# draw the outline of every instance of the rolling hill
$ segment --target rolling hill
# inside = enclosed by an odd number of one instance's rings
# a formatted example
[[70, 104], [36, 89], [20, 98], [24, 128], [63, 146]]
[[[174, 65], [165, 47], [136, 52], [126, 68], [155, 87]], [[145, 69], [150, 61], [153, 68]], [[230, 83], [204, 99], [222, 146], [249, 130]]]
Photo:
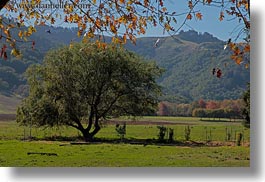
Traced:
[[[244, 65], [236, 65], [230, 58], [231, 53], [227, 50], [223, 50], [224, 42], [207, 33], [201, 34], [191, 30], [187, 32], [180, 32], [180, 34], [173, 37], [167, 37], [159, 38], [159, 43], [155, 48], [154, 45], [158, 38], [142, 38], [136, 41], [138, 46], [128, 45], [128, 49], [133, 51], [149, 59], [155, 60], [159, 66], [165, 69], [165, 74], [157, 81], [163, 86], [164, 90], [163, 100], [174, 101], [172, 102], [183, 101], [188, 102], [202, 98], [208, 100], [236, 99], [242, 96], [242, 92], [246, 87], [246, 83], [250, 81], [250, 69], [245, 69]], [[212, 75], [213, 68], [217, 68], [221, 69], [223, 74], [221, 78]]]
[[[224, 42], [219, 40], [209, 33], [198, 33], [191, 30], [186, 32], [182, 31], [179, 34], [172, 37], [148, 37], [138, 38], [136, 45], [129, 43], [125, 45], [126, 49], [133, 51], [149, 60], [153, 60], [161, 67], [165, 69], [164, 75], [156, 81], [163, 87], [163, 95], [160, 99], [173, 102], [190, 102], [202, 98], [207, 100], [211, 99], [215, 100], [234, 99], [241, 97], [243, 91], [246, 87], [246, 83], [250, 81], [250, 71], [240, 65], [236, 65], [230, 58], [230, 51], [223, 49]], [[28, 92], [28, 88], [23, 74], [29, 65], [38, 63], [41, 63], [46, 52], [57, 47], [68, 44], [72, 41], [81, 41], [77, 38], [75, 29], [58, 28], [44, 27], [37, 27], [37, 32], [30, 38], [36, 42], [35, 50], [31, 50], [30, 46], [24, 45], [20, 45], [23, 55], [22, 59], [17, 59], [9, 55], [9, 59], [6, 61], [0, 58], [0, 95], [10, 96], [10, 99], [14, 98], [14, 95], [26, 96]], [[222, 69], [223, 75], [220, 79], [212, 75], [212, 68], [218, 68]], [[155, 42], [159, 39], [158, 45], [154, 46]], [[48, 29], [52, 33], [46, 33]], [[0, 98], [0, 105], [3, 104]], [[4, 43], [0, 42], [0, 46]]]

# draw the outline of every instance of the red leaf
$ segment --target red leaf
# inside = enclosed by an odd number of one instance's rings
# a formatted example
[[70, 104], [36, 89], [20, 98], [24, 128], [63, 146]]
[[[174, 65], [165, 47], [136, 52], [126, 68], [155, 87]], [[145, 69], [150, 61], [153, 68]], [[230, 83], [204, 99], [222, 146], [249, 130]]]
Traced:
[[34, 49], [35, 45], [35, 41], [32, 41], [32, 47], [31, 45], [32, 49]]
[[159, 0], [160, 7], [161, 6], [163, 6], [163, 0]]
[[8, 59], [7, 58], [7, 52], [4, 52], [4, 60]]
[[217, 72], [217, 77], [220, 78], [221, 78], [222, 74], [222, 73], [221, 69], [218, 69]]
[[4, 52], [2, 47], [1, 49], [0, 58], [2, 58]]

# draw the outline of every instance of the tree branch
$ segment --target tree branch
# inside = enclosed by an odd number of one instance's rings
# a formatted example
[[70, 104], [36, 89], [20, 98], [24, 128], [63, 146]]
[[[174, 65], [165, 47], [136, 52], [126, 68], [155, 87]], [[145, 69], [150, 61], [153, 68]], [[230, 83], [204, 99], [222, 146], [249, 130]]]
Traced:
[[78, 126], [71, 123], [66, 123], [66, 125], [73, 127], [79, 130], [80, 128]]
[[[250, 29], [250, 24], [248, 20], [244, 17], [240, 9], [237, 5], [238, 4], [238, 0], [236, 0], [236, 8], [238, 11], [240, 17], [242, 18], [246, 28], [249, 29]], [[248, 12], [250, 13], [249, 10]]]
[[0, 5], [0, 12], [4, 7], [9, 1], [10, 0], [8, 0], [1, 0]]

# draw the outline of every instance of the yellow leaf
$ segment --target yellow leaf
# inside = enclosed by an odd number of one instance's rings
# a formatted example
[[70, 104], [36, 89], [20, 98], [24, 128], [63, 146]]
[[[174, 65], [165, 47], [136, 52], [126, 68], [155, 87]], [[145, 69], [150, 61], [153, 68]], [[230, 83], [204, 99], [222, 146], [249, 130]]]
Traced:
[[10, 33], [9, 29], [4, 29], [4, 34], [8, 35], [7, 36], [7, 37], [11, 37], [10, 34]]
[[20, 30], [18, 34], [19, 37], [22, 38], [23, 34], [21, 30]]
[[80, 29], [79, 31], [78, 29], [77, 35], [79, 38], [82, 34], [84, 32]]
[[171, 26], [167, 23], [165, 23], [165, 30], [169, 31], [170, 29], [171, 31]]
[[70, 49], [73, 48], [73, 44], [71, 40], [71, 44], [70, 42], [69, 47]]
[[11, 54], [12, 55], [16, 57], [21, 57], [21, 53], [16, 49], [14, 49], [16, 48], [12, 49]]
[[245, 5], [245, 9], [248, 10], [249, 8], [249, 4], [247, 3], [243, 4]]
[[29, 15], [31, 19], [35, 17], [34, 16], [35, 14], [33, 10], [31, 13], [30, 11], [30, 15]]
[[93, 4], [96, 4], [96, 0], [93, 0]]
[[115, 26], [111, 23], [110, 25], [111, 33], [112, 31], [115, 35], [117, 32], [117, 30]]
[[74, 18], [74, 22], [78, 22], [79, 21], [79, 17], [77, 13], [75, 13], [74, 16], [73, 20]]

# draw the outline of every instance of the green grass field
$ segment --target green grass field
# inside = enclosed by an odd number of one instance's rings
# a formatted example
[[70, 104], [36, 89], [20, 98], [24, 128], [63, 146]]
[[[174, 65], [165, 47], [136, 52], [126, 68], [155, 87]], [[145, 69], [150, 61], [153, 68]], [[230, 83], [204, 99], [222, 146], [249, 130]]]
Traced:
[[[164, 146], [147, 146], [123, 144], [96, 144], [76, 146], [77, 145], [66, 145], [60, 146], [60, 143], [56, 142], [32, 142], [10, 141], [0, 141], [0, 162], [1, 166], [59, 166], [63, 167], [67, 166], [72, 167], [120, 167], [124, 166], [125, 167], [156, 166], [160, 167], [165, 166], [188, 167], [204, 167], [245, 166], [249, 166], [249, 148], [245, 147], [186, 147]], [[55, 153], [57, 155], [51, 156], [34, 154], [28, 155], [29, 152]]]
[[[248, 167], [250, 164], [250, 149], [249, 145], [250, 137], [249, 129], [243, 128], [240, 122], [208, 122], [202, 121], [198, 118], [157, 117], [144, 117], [135, 121], [134, 125], [127, 124], [125, 139], [150, 139], [157, 140], [158, 131], [156, 123], [152, 124], [144, 124], [140, 125], [139, 122], [151, 121], [160, 123], [169, 122], [164, 126], [174, 129], [174, 140], [185, 142], [184, 129], [188, 124], [191, 129], [191, 140], [198, 142], [206, 142], [206, 137], [211, 134], [211, 140], [217, 142], [225, 143], [227, 139], [226, 131], [231, 132], [231, 146], [191, 146], [187, 145], [183, 146], [166, 146], [158, 144], [150, 145], [145, 146], [141, 144], [136, 145], [121, 143], [104, 143], [84, 145], [71, 145], [69, 141], [65, 141], [70, 139], [77, 140], [80, 134], [77, 130], [66, 127], [50, 129], [46, 128], [31, 128], [31, 134], [34, 139], [33, 141], [23, 140], [28, 138], [30, 131], [28, 127], [19, 126], [15, 121], [0, 121], [0, 166], [77, 166], [95, 166], [110, 167], [126, 166], [130, 167], [135, 166], [160, 166], [192, 167], [201, 166], [201, 167], [226, 166]], [[115, 125], [111, 124], [105, 124], [101, 131], [95, 136], [100, 139], [119, 140], [115, 130]], [[243, 146], [235, 146], [236, 133], [243, 133]], [[28, 153], [56, 153], [52, 156], [36, 154], [28, 155]], [[128, 121], [128, 119], [120, 118], [119, 121]]]

